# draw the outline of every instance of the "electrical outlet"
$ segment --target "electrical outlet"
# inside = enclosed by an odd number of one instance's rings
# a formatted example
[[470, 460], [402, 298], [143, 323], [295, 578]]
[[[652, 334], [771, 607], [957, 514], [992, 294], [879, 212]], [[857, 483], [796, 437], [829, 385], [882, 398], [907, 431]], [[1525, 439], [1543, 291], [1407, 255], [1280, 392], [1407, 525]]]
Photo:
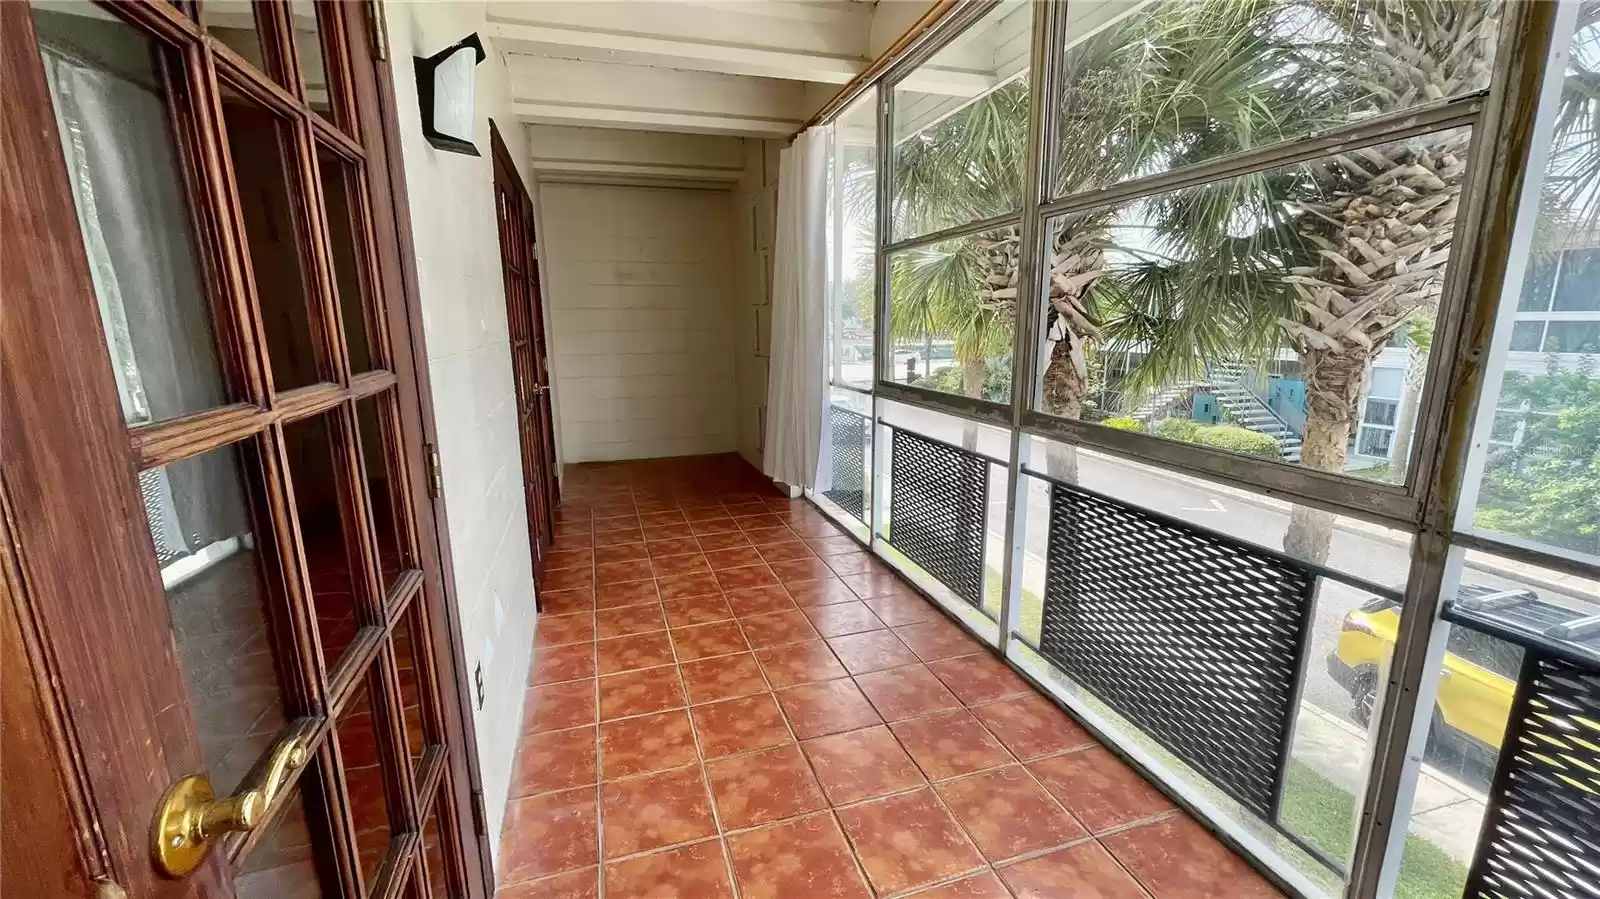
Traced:
[[482, 663], [481, 662], [475, 666], [474, 679], [477, 701], [477, 709], [482, 710], [485, 699], [485, 686]]

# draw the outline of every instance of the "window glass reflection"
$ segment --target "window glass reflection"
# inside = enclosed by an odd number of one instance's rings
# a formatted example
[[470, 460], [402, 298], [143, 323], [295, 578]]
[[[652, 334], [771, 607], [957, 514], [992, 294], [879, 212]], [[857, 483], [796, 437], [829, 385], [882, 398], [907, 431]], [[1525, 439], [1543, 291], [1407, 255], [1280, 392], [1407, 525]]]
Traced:
[[1478, 427], [1491, 429], [1480, 473], [1463, 496], [1464, 511], [1472, 527], [1566, 551], [1600, 558], [1600, 393], [1600, 145], [1594, 140], [1592, 85], [1600, 68], [1600, 23], [1580, 15], [1574, 33], [1556, 35], [1556, 46], [1570, 49], [1556, 116], [1541, 126], [1550, 141], [1542, 179], [1531, 179], [1525, 190], [1538, 191], [1538, 212], [1526, 257], [1511, 259], [1512, 278], [1521, 268], [1520, 290], [1508, 291], [1502, 302], [1515, 305], [1501, 321], [1511, 329], [1499, 362], [1505, 372], [1501, 381], [1486, 388]]
[[876, 211], [878, 192], [876, 91], [870, 91], [845, 110], [834, 123], [828, 215], [829, 318], [827, 324], [829, 349], [830, 383], [870, 389], [875, 378], [874, 357]]
[[[1054, 218], [1047, 223], [1046, 348], [1039, 383], [1042, 412], [1283, 463], [1391, 483], [1405, 482], [1435, 322], [1454, 235], [1454, 209], [1464, 182], [1470, 131], [1456, 128]], [[1326, 536], [1311, 535], [1301, 546], [1313, 558], [1326, 553]]]
[[891, 97], [893, 148], [892, 240], [901, 240], [1020, 210], [1026, 169], [1032, 5], [1022, 0], [1005, 0], [895, 85]]
[[1155, 174], [1313, 134], [1363, 119], [1481, 90], [1488, 86], [1498, 27], [1498, 4], [1484, 0], [1431, 4], [1402, 0], [1326, 3], [1297, 0], [1171, 0], [1144, 3], [1104, 0], [1072, 3], [1067, 9], [1054, 191], [1055, 197]]

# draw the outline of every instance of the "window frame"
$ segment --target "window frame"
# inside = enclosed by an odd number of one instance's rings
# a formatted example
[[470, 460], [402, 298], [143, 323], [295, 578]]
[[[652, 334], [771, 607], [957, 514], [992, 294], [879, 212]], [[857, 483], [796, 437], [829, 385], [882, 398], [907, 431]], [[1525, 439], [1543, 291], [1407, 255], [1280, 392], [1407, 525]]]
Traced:
[[[876, 398], [1009, 429], [1012, 443], [1002, 564], [1002, 605], [996, 650], [1013, 663], [1009, 638], [1018, 616], [1022, 525], [1017, 490], [1035, 437], [1188, 474], [1293, 503], [1395, 528], [1412, 534], [1411, 564], [1387, 693], [1371, 730], [1374, 749], [1345, 896], [1388, 896], [1400, 864], [1417, 770], [1444, 639], [1441, 595], [1452, 595], [1468, 548], [1591, 578], [1600, 573], [1600, 561], [1463, 529], [1457, 517], [1469, 506], [1474, 460], [1490, 442], [1477, 419], [1493, 415], [1495, 353], [1504, 356], [1516, 310], [1502, 303], [1502, 291], [1518, 290], [1528, 247], [1526, 222], [1509, 213], [1526, 205], [1521, 179], [1541, 163], [1534, 108], [1551, 94], [1545, 74], [1556, 55], [1550, 45], [1576, 18], [1571, 4], [1506, 4], [1489, 86], [1477, 92], [1348, 123], [1317, 134], [1066, 197], [1048, 198], [1043, 175], [1055, 168], [1057, 123], [1041, 99], [1059, 95], [1067, 4], [1034, 2], [1026, 177], [1022, 211], [895, 242], [888, 231], [894, 186], [890, 95], [894, 86], [994, 9], [999, 0], [973, 0], [953, 5], [870, 77], [870, 86], [845, 89], [850, 99], [876, 89], [879, 121], [878, 246], [876, 256]], [[1045, 345], [1040, 310], [1020, 298], [1039, 295], [1047, 218], [1331, 155], [1344, 150], [1463, 126], [1471, 129], [1468, 163], [1450, 254], [1458, 262], [1444, 273], [1433, 341], [1417, 406], [1406, 484], [1381, 484], [1044, 414], [1039, 407], [1038, 370]], [[888, 268], [890, 252], [1017, 224], [1023, 236], [1019, 264], [1019, 313], [1015, 328], [1012, 402], [1006, 405], [893, 382]], [[1272, 855], [1230, 820], [1214, 820], [1221, 836], [1285, 882], [1300, 882], [1262, 859]], [[874, 439], [874, 477], [884, 468], [883, 440]], [[874, 400], [874, 436], [882, 436], [881, 403]], [[881, 494], [874, 492], [874, 515], [881, 522]], [[870, 548], [880, 545], [876, 523]], [[1161, 771], [1146, 774], [1166, 783]]]

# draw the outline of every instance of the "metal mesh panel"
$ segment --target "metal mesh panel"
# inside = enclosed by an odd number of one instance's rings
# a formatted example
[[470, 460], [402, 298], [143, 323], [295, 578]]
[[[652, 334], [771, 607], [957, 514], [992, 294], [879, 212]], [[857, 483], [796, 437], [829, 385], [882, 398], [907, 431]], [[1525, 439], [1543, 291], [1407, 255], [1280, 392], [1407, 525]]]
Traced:
[[865, 521], [865, 474], [870, 424], [869, 418], [851, 410], [837, 406], [830, 406], [830, 426], [832, 450], [832, 487], [823, 493], [834, 503], [861, 521]]
[[1265, 819], [1274, 820], [1288, 751], [1312, 609], [1315, 575], [1288, 560], [1236, 541], [1067, 486], [1053, 483], [1040, 651], [1059, 668], [1224, 791]]
[[1592, 899], [1600, 894], [1600, 671], [1528, 652], [1494, 781], [1474, 866], [1465, 895], [1477, 899], [1533, 899]]
[[893, 432], [888, 543], [971, 605], [982, 607], [983, 557], [988, 460], [949, 445], [897, 429]]

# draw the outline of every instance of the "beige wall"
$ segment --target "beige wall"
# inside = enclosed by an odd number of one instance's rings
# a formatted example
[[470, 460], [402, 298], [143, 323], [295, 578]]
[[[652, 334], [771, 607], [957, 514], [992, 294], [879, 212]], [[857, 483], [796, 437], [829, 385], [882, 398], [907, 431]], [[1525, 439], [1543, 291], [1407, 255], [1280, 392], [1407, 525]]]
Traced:
[[412, 227], [414, 232], [428, 366], [443, 473], [448, 532], [468, 675], [481, 663], [486, 700], [474, 713], [489, 837], [497, 857], [532, 652], [535, 611], [504, 298], [489, 152], [489, 117], [496, 119], [515, 159], [525, 159], [524, 139], [513, 117], [504, 57], [490, 44], [488, 57], [477, 69], [478, 158], [434, 150], [422, 137], [412, 56], [430, 54], [485, 26], [483, 3], [389, 3], [385, 7]]
[[551, 325], [550, 342], [560, 422], [558, 433], [566, 462], [644, 458], [726, 452], [735, 449], [732, 283], [728, 194], [724, 191], [611, 185], [542, 183], [539, 198]]

